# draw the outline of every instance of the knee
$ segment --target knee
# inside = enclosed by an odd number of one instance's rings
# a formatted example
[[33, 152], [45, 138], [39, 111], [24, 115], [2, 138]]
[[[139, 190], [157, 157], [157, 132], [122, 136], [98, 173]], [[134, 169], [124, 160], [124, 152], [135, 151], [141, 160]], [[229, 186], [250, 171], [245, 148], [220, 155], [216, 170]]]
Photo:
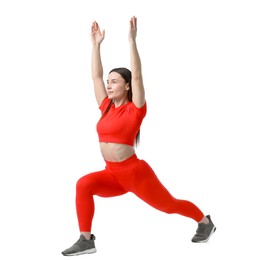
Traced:
[[168, 214], [173, 214], [178, 213], [179, 209], [179, 201], [177, 199], [173, 199], [175, 200], [172, 200], [172, 202], [164, 207], [163, 211]]
[[82, 192], [91, 192], [91, 191], [95, 185], [95, 181], [89, 176], [87, 175], [82, 177], [77, 181], [76, 185], [76, 189], [77, 193]]

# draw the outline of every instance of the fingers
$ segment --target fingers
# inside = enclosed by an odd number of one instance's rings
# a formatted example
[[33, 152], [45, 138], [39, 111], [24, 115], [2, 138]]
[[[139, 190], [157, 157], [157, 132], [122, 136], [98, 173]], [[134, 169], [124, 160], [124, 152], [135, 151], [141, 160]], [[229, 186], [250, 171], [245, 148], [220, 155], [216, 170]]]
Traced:
[[92, 23], [91, 30], [93, 32], [97, 31], [99, 27], [97, 22], [95, 21]]
[[135, 16], [131, 19], [133, 19], [133, 23], [135, 30], [137, 27], [137, 18]]
[[92, 24], [91, 29], [92, 36], [93, 35], [97, 33], [100, 35], [102, 35], [104, 38], [105, 34], [105, 30], [102, 30], [102, 33], [99, 26], [97, 22], [95, 20]]
[[130, 25], [132, 29], [136, 29], [137, 27], [137, 19], [134, 15], [132, 18], [131, 16]]
[[[103, 31], [101, 33], [100, 28], [97, 22], [95, 21], [93, 21], [91, 28], [91, 32], [93, 33], [98, 32], [102, 35], [104, 36], [105, 34], [105, 30], [101, 30]], [[130, 20], [130, 29], [135, 29], [136, 31], [137, 27], [137, 18], [134, 16], [132, 16]]]

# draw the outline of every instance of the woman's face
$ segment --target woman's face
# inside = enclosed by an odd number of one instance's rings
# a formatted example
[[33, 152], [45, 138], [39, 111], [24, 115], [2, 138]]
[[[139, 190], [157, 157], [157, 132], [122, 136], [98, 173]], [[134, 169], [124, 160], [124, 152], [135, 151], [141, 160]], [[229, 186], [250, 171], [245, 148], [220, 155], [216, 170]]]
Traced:
[[124, 78], [118, 73], [116, 72], [111, 72], [108, 76], [106, 90], [107, 90], [108, 98], [111, 99], [115, 99], [119, 100], [124, 98], [127, 96], [129, 88], [129, 84], [125, 82]]

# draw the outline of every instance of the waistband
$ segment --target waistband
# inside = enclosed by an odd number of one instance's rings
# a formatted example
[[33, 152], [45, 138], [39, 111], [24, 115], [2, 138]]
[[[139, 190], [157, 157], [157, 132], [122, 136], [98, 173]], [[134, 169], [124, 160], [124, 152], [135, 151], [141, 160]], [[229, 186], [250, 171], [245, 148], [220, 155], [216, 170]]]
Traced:
[[115, 168], [119, 167], [123, 167], [138, 161], [140, 159], [138, 159], [136, 154], [133, 154], [133, 155], [126, 159], [126, 160], [119, 162], [115, 162], [107, 161], [105, 160], [107, 168], [108, 167]]

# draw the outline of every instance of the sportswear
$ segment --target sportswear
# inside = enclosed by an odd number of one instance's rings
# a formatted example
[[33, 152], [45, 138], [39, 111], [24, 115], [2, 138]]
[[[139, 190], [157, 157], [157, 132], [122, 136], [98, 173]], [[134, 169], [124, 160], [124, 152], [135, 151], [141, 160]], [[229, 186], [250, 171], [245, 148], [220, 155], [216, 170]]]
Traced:
[[91, 232], [93, 216], [94, 216], [95, 208], [94, 196], [105, 197], [105, 198], [119, 196], [131, 192], [148, 204], [156, 209], [169, 214], [179, 214], [193, 219], [198, 223], [204, 216], [200, 209], [190, 201], [178, 199], [172, 196], [165, 186], [160, 181], [151, 167], [146, 161], [137, 158], [136, 153], [127, 159], [121, 162], [115, 162], [105, 161], [106, 163], [105, 169], [100, 171], [89, 173], [79, 179], [76, 186], [76, 207], [80, 232]]
[[213, 233], [215, 232], [216, 228], [213, 223], [211, 219], [210, 215], [205, 216], [209, 219], [209, 223], [208, 224], [200, 223], [198, 225], [198, 229], [197, 227], [196, 233], [192, 239], [192, 242], [202, 243], [203, 242], [207, 242]]
[[91, 236], [90, 240], [88, 240], [82, 235], [80, 235], [80, 237], [76, 243], [74, 245], [67, 249], [62, 252], [63, 255], [66, 256], [74, 256], [84, 254], [88, 254], [95, 253], [96, 251], [94, 240], [95, 240], [95, 237], [92, 233]]
[[105, 116], [104, 113], [109, 105], [111, 101], [107, 96], [102, 102], [99, 108], [102, 112], [102, 116], [98, 122], [96, 127], [99, 139], [99, 142], [107, 142], [124, 144], [133, 146], [134, 144], [135, 138], [137, 134], [140, 129], [141, 124], [146, 114], [146, 102], [141, 108], [137, 108], [133, 102], [129, 102], [120, 106], [116, 108], [113, 102], [110, 108]]

